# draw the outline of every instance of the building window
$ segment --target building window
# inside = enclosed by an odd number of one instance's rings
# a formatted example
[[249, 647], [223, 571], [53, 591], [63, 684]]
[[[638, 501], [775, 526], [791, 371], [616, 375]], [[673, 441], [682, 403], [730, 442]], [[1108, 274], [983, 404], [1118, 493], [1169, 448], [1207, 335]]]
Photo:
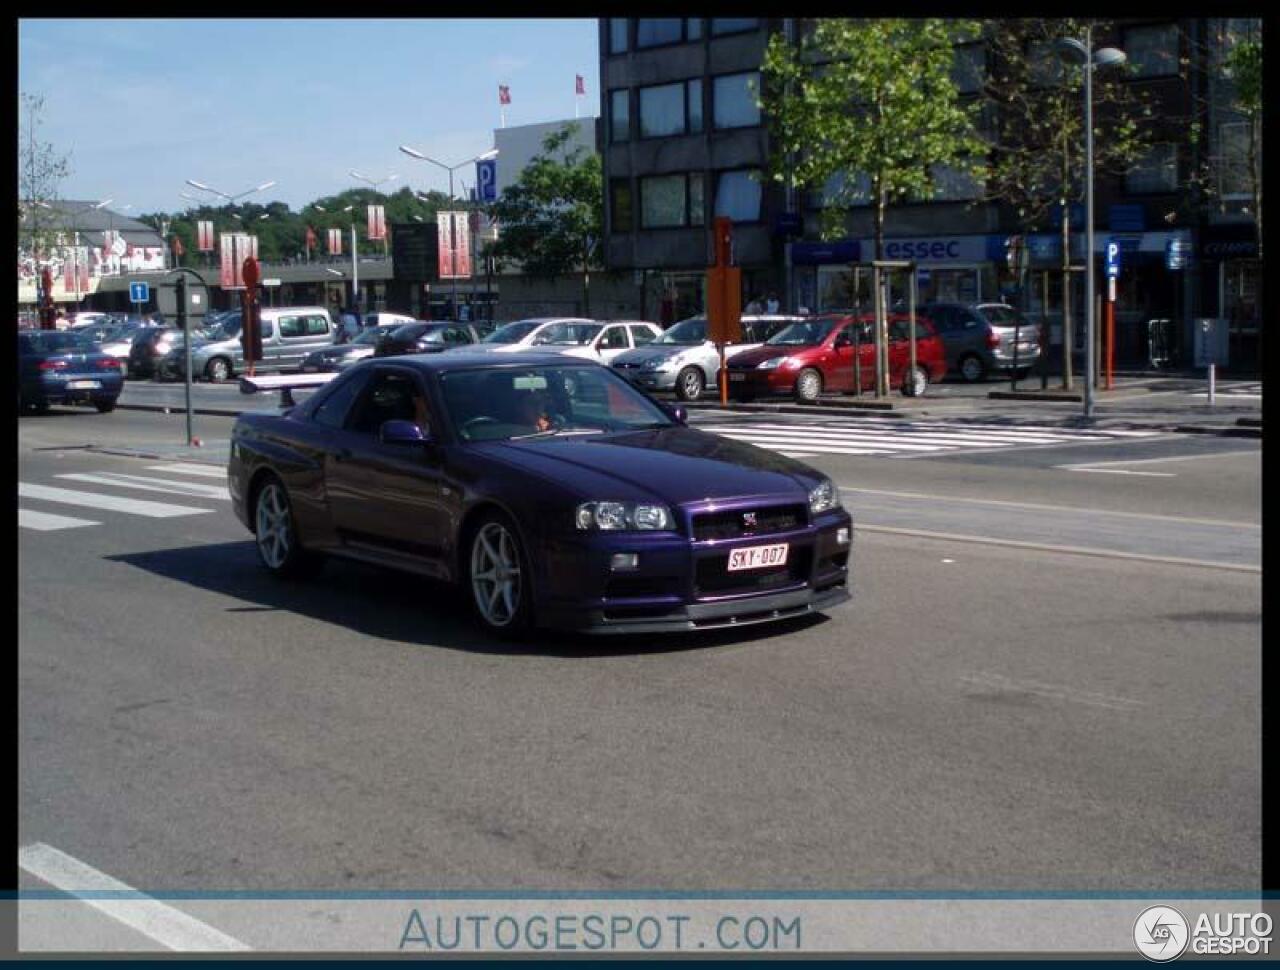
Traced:
[[1219, 194], [1223, 201], [1246, 201], [1252, 199], [1251, 183], [1248, 160], [1249, 122], [1230, 122], [1219, 124], [1218, 155]]
[[986, 73], [986, 51], [984, 46], [980, 44], [961, 45], [955, 49], [952, 73], [952, 79], [957, 91], [962, 94], [970, 94], [979, 92], [984, 84]]
[[1177, 75], [1179, 65], [1179, 30], [1176, 24], [1165, 24], [1130, 28], [1124, 31], [1123, 47], [1134, 70], [1131, 76], [1142, 78]]
[[637, 49], [680, 43], [683, 39], [684, 20], [680, 18], [638, 18], [636, 22], [636, 32], [635, 45]]
[[743, 32], [758, 29], [760, 22], [759, 18], [712, 18], [709, 32], [714, 36]]
[[609, 54], [616, 54], [625, 53], [628, 48], [628, 18], [609, 18]]
[[980, 197], [982, 193], [982, 184], [968, 171], [951, 165], [936, 165], [932, 171], [934, 190], [930, 201], [966, 201]]
[[717, 217], [726, 216], [736, 222], [756, 222], [760, 220], [762, 188], [759, 170], [737, 170], [718, 173], [715, 197], [715, 213]]
[[629, 114], [629, 91], [625, 89], [618, 89], [610, 92], [610, 133], [612, 142], [623, 142], [628, 140], [630, 131]]
[[611, 231], [616, 232], [630, 232], [633, 227], [632, 194], [630, 184], [627, 179], [615, 179], [610, 181], [611, 207]]
[[702, 83], [700, 79], [639, 89], [640, 137], [657, 137], [700, 132], [703, 127], [702, 98]]
[[702, 20], [699, 18], [688, 18], [686, 21], [686, 41], [696, 41], [701, 39], [702, 35]]
[[666, 228], [704, 225], [705, 219], [703, 177], [701, 173], [682, 174], [649, 177], [640, 179], [641, 228]]
[[853, 186], [849, 193], [842, 198], [841, 194], [845, 189], [849, 180], [846, 173], [838, 172], [828, 177], [821, 189], [809, 194], [808, 204], [813, 208], [824, 208], [830, 206], [861, 206], [871, 204], [871, 185], [869, 176], [865, 173], [859, 173], [853, 181]]
[[715, 129], [723, 129], [754, 126], [760, 124], [760, 110], [755, 99], [759, 88], [759, 72], [749, 72], [716, 77], [713, 82], [713, 121]]
[[1175, 191], [1178, 186], [1176, 145], [1172, 143], [1162, 143], [1151, 146], [1145, 154], [1130, 168], [1125, 177], [1125, 186], [1127, 191], [1133, 193], [1150, 193]]

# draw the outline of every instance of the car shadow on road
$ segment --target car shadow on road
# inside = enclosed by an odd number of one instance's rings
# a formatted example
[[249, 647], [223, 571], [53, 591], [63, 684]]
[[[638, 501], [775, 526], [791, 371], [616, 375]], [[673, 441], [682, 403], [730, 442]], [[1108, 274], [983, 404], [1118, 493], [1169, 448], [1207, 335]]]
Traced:
[[471, 616], [465, 593], [455, 586], [391, 570], [338, 559], [330, 560], [318, 577], [289, 581], [269, 574], [261, 565], [252, 539], [108, 556], [109, 561], [118, 562], [241, 601], [226, 610], [233, 613], [281, 611], [337, 625], [358, 634], [429, 648], [442, 648], [486, 654], [526, 655], [535, 654], [566, 658], [607, 657], [666, 653], [740, 645], [799, 632], [829, 621], [821, 614], [728, 630], [632, 635], [594, 636], [572, 632], [538, 631], [524, 640], [507, 641], [484, 632]]

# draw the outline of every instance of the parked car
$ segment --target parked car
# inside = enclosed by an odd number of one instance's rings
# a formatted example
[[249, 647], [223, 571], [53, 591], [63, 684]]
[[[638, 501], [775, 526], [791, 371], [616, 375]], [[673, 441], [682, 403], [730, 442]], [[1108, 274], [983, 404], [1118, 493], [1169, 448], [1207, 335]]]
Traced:
[[541, 335], [555, 325], [564, 324], [592, 324], [596, 322], [586, 318], [558, 317], [543, 317], [518, 320], [502, 325], [483, 337], [478, 347], [474, 349], [486, 352], [512, 353], [528, 349], [534, 345]]
[[423, 353], [438, 353], [453, 348], [476, 344], [480, 338], [469, 324], [443, 321], [417, 321], [393, 328], [374, 345], [374, 355], [379, 357]]
[[781, 454], [684, 426], [683, 410], [663, 408], [606, 367], [570, 357], [537, 353], [509, 356], [461, 352], [362, 360], [283, 415], [253, 411], [240, 414], [233, 428], [227, 478], [236, 516], [253, 533], [260, 560], [270, 573], [306, 575], [328, 554], [384, 565], [455, 583], [487, 632], [516, 636], [537, 625], [613, 633], [654, 633], [744, 626], [825, 611], [848, 600], [851, 521], [834, 484], [821, 472]]
[[70, 329], [77, 331], [88, 326], [101, 323], [109, 319], [110, 314], [105, 311], [84, 310], [73, 313], [69, 316], [70, 324]]
[[[417, 322], [415, 317], [403, 314], [384, 311], [375, 311], [362, 315], [360, 332], [377, 327], [392, 327]], [[357, 333], [348, 335], [353, 338], [359, 334]]]
[[919, 311], [933, 322], [942, 341], [949, 371], [957, 373], [967, 382], [980, 381], [993, 372], [1006, 372], [1014, 368], [1015, 340], [1017, 336], [1017, 366], [1020, 372], [1028, 371], [1040, 359], [1040, 328], [1038, 324], [1028, 321], [1011, 305], [999, 303], [956, 303], [938, 302], [923, 305]]
[[98, 342], [102, 351], [127, 362], [132, 346], [133, 340], [140, 330], [146, 329], [137, 323], [117, 323], [111, 330], [104, 334]]
[[[255, 370], [276, 371], [298, 367], [310, 352], [333, 344], [337, 328], [326, 309], [317, 306], [261, 308], [259, 312], [263, 359], [255, 364]], [[244, 366], [240, 315], [239, 311], [221, 321], [216, 331], [208, 333], [206, 339], [192, 342], [192, 378], [202, 376], [211, 381], [223, 381], [231, 378], [242, 371]], [[185, 360], [175, 362], [181, 377]]]
[[113, 410], [123, 385], [120, 361], [99, 351], [91, 341], [77, 333], [65, 331], [28, 331], [18, 333], [18, 411], [30, 408], [45, 410], [52, 404], [92, 403], [102, 413]]
[[[681, 400], [691, 401], [699, 399], [708, 387], [715, 387], [718, 379], [720, 360], [716, 345], [708, 337], [706, 317], [693, 317], [675, 324], [645, 346], [620, 354], [611, 361], [611, 366], [638, 386], [651, 391], [674, 391]], [[742, 317], [742, 341], [727, 347], [726, 359], [739, 352], [757, 347], [789, 323], [805, 319], [798, 316], [768, 315], [751, 315]]]
[[369, 327], [364, 330], [353, 340], [347, 343], [323, 348], [311, 352], [302, 362], [301, 369], [304, 373], [320, 373], [344, 370], [356, 362], [374, 354], [377, 344], [397, 328], [398, 324], [389, 324], [383, 326]]
[[621, 354], [638, 346], [648, 345], [663, 333], [657, 324], [641, 321], [616, 321], [612, 322], [568, 323], [556, 324], [538, 334], [533, 341], [533, 348], [608, 363]]
[[130, 378], [147, 379], [160, 376], [159, 364], [165, 357], [184, 338], [182, 331], [170, 327], [149, 326], [138, 328], [134, 334], [127, 357], [127, 373]]
[[[859, 358], [862, 389], [875, 387], [875, 363], [874, 316], [866, 315], [858, 319], [852, 316], [816, 316], [792, 323], [755, 349], [736, 354], [727, 364], [729, 395], [738, 401], [778, 394], [794, 395], [801, 402], [812, 403], [824, 392], [850, 392], [855, 390], [854, 366], [855, 350]], [[916, 369], [910, 373], [909, 317], [895, 314], [887, 319], [889, 383], [909, 395], [922, 395], [930, 381], [940, 381], [947, 371], [942, 346], [929, 320], [916, 316]]]

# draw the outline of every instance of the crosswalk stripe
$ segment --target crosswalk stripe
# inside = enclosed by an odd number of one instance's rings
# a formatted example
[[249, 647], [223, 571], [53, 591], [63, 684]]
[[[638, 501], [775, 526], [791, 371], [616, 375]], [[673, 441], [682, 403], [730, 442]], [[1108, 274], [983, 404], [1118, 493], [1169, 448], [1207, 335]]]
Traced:
[[995, 431], [990, 433], [958, 432], [913, 426], [896, 429], [872, 428], [836, 428], [813, 429], [788, 425], [753, 424], [736, 426], [726, 430], [777, 432], [793, 434], [802, 433], [820, 439], [857, 440], [916, 440], [926, 443], [976, 443], [985, 444], [995, 441], [1038, 443], [1049, 443], [1073, 440], [1069, 435], [1021, 434], [1005, 431]]
[[957, 421], [938, 422], [934, 421], [907, 421], [902, 419], [869, 416], [853, 420], [810, 424], [803, 425], [832, 430], [863, 427], [892, 428], [914, 428], [935, 431], [975, 431], [987, 433], [1029, 434], [1047, 434], [1075, 439], [1084, 438], [1097, 438], [1103, 440], [1119, 437], [1152, 437], [1167, 434], [1160, 430], [1139, 430], [1112, 428], [1093, 429], [1019, 424], [1001, 424]]
[[719, 432], [723, 436], [764, 445], [771, 447], [786, 446], [802, 447], [820, 451], [832, 451], [836, 449], [856, 449], [851, 453], [869, 453], [879, 450], [923, 451], [928, 452], [944, 451], [953, 446], [907, 442], [890, 438], [877, 438], [865, 441], [852, 436], [820, 442], [808, 436], [778, 432], [744, 430]]
[[40, 485], [32, 483], [19, 482], [18, 495], [22, 497], [156, 518], [164, 518], [213, 512], [212, 509], [176, 505]]
[[190, 463], [174, 463], [147, 466], [150, 471], [178, 472], [177, 473], [225, 480], [227, 476], [226, 469], [213, 466]]
[[56, 478], [93, 484], [98, 484], [183, 495], [193, 497], [229, 500], [230, 496], [227, 487], [195, 482], [177, 481], [116, 473], [91, 474], [87, 473], [67, 473], [56, 475]]
[[18, 523], [19, 527], [42, 531], [52, 531], [87, 526], [93, 526], [101, 523], [88, 520], [25, 509], [18, 509]]

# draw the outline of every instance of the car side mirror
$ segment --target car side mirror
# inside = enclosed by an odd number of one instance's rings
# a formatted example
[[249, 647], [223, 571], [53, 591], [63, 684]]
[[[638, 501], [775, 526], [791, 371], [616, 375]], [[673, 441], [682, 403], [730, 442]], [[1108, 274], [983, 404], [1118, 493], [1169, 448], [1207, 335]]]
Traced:
[[381, 444], [402, 445], [425, 444], [431, 441], [430, 435], [426, 433], [414, 422], [405, 420], [389, 420], [382, 423], [379, 430], [379, 440]]
[[688, 418], [688, 414], [687, 409], [680, 405], [676, 405], [669, 408], [669, 412], [672, 418], [681, 425], [687, 424]]

